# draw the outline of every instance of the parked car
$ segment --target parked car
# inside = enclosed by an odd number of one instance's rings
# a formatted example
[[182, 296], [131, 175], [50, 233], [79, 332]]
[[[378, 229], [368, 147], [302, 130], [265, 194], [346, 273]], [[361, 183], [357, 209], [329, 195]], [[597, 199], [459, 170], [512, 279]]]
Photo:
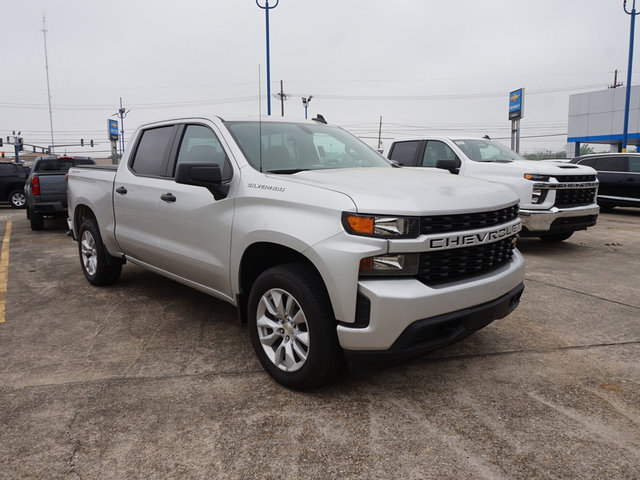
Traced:
[[24, 190], [25, 182], [28, 176], [29, 172], [28, 168], [19, 163], [5, 162], [0, 162], [0, 201], [9, 202], [12, 208], [25, 208], [25, 195]]
[[587, 155], [574, 158], [570, 163], [589, 166], [595, 169], [600, 183], [596, 201], [601, 207], [612, 208], [617, 206], [640, 207], [640, 154], [622, 153], [604, 153]]
[[42, 230], [44, 226], [44, 218], [67, 217], [67, 186], [66, 175], [70, 167], [81, 165], [95, 165], [95, 161], [91, 157], [47, 156], [40, 156], [35, 159], [26, 183], [23, 194], [25, 198], [27, 218], [30, 222], [31, 230]]

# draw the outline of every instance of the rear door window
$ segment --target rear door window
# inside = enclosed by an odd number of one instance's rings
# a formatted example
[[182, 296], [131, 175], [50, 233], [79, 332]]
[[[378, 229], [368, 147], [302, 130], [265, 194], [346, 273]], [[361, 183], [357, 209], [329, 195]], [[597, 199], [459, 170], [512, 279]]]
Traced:
[[137, 146], [134, 158], [131, 163], [131, 169], [137, 174], [145, 176], [150, 176], [165, 177], [166, 173], [170, 151], [176, 131], [176, 126], [173, 125], [145, 130], [142, 134]]
[[398, 142], [394, 145], [389, 158], [397, 162], [401, 165], [414, 165], [416, 154], [420, 146], [420, 141], [406, 141], [402, 142]]
[[611, 172], [625, 172], [627, 169], [627, 157], [622, 156], [618, 157], [603, 157], [597, 158], [594, 164], [594, 168], [598, 171]]

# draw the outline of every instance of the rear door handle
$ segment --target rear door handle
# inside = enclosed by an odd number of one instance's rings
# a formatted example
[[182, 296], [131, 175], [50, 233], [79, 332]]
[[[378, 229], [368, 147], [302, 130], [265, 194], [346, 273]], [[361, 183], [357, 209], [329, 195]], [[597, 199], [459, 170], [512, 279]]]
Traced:
[[121, 186], [122, 187], [118, 187], [115, 191], [118, 193], [123, 195], [127, 193], [127, 189], [125, 187]]
[[176, 201], [176, 197], [173, 194], [169, 193], [165, 193], [160, 196], [161, 200], [165, 201], [166, 202], [174, 202]]

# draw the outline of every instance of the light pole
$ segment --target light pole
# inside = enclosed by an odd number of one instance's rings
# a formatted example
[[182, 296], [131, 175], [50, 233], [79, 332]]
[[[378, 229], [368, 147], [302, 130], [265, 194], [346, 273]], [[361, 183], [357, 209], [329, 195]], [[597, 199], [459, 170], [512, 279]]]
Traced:
[[308, 106], [313, 96], [311, 95], [307, 96], [309, 97], [302, 97], [302, 102], [304, 107], [305, 113], [305, 119], [307, 119], [307, 112]]
[[623, 6], [625, 13], [631, 16], [629, 52], [627, 79], [625, 109], [624, 120], [624, 126], [622, 148], [622, 152], [626, 152], [628, 136], [628, 126], [629, 110], [631, 86], [633, 54], [634, 40], [635, 16], [640, 12], [636, 12], [635, 7], [635, 0], [633, 0], [631, 12], [627, 10], [627, 1], [623, 0]]
[[269, 10], [277, 7], [279, 0], [276, 0], [275, 5], [269, 7], [269, 0], [265, 0], [265, 6], [260, 6], [259, 0], [255, 0], [258, 7], [265, 10], [266, 26], [266, 51], [267, 73], [267, 115], [271, 116], [271, 109], [270, 68], [270, 55], [269, 32]]

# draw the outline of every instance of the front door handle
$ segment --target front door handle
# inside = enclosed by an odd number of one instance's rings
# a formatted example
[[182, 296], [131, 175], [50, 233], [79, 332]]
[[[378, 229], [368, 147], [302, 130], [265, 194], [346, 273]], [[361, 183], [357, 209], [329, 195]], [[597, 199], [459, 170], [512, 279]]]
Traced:
[[118, 193], [123, 195], [127, 193], [127, 189], [125, 187], [121, 186], [114, 190]]
[[174, 202], [176, 201], [176, 197], [173, 194], [169, 193], [164, 193], [166, 194], [162, 194], [160, 198], [164, 201], [167, 202]]

